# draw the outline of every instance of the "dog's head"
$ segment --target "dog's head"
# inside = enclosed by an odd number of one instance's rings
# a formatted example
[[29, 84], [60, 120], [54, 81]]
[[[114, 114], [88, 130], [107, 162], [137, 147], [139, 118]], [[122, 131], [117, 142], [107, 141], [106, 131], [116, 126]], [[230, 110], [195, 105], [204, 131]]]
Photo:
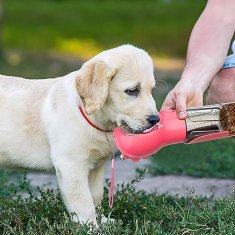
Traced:
[[125, 45], [113, 49], [102, 52], [83, 65], [79, 75], [76, 79], [76, 88], [83, 102], [85, 111], [87, 115], [102, 113], [103, 124], [110, 124], [111, 123], [124, 129], [129, 132], [136, 133], [140, 133], [147, 129], [152, 127], [159, 119], [157, 113], [155, 102], [152, 96], [152, 90], [155, 85], [155, 80], [153, 74], [153, 64], [149, 55], [143, 50], [130, 45]]

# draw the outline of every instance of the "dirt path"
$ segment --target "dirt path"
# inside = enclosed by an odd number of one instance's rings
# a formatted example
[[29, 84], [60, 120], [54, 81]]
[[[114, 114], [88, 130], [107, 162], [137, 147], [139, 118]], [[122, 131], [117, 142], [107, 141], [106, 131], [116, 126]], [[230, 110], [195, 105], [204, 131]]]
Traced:
[[[160, 194], [167, 193], [171, 195], [175, 195], [184, 196], [190, 193], [194, 192], [193, 195], [203, 195], [209, 197], [214, 196], [215, 198], [226, 197], [231, 197], [235, 183], [235, 180], [226, 179], [226, 180], [210, 178], [197, 178], [185, 176], [176, 176], [172, 175], [160, 176], [153, 177], [146, 175], [140, 182], [136, 184], [136, 188], [144, 190], [148, 192], [155, 192]], [[121, 161], [123, 160], [115, 159], [115, 184], [132, 181], [131, 180], [135, 177], [136, 173], [135, 169], [144, 167], [147, 163], [147, 161], [141, 161], [138, 163], [134, 163], [129, 160]], [[43, 186], [51, 188], [57, 188], [57, 183], [55, 175], [44, 174], [30, 173], [27, 176], [33, 186]], [[107, 164], [106, 169], [105, 178], [109, 178], [111, 174], [111, 163], [110, 160]]]

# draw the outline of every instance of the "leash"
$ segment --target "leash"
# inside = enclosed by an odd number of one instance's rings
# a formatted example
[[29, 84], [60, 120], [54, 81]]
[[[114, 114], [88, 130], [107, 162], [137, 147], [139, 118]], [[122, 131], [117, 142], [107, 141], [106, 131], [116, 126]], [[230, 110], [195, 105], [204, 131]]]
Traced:
[[[113, 151], [111, 165], [111, 177], [110, 181], [109, 196], [109, 207], [111, 208], [113, 207], [114, 199], [114, 192], [115, 186], [114, 188], [115, 170], [115, 166], [114, 149]], [[90, 121], [82, 109], [82, 107], [78, 105], [80, 112], [84, 118], [91, 126], [97, 130], [107, 133], [113, 132], [110, 130], [105, 130], [99, 127], [98, 127]], [[110, 144], [108, 139], [106, 135], [105, 134], [108, 143]]]
[[112, 158], [111, 165], [111, 178], [109, 192], [109, 208], [111, 209], [113, 207], [114, 199], [114, 190], [115, 186], [114, 188], [115, 174], [115, 162], [114, 153]]

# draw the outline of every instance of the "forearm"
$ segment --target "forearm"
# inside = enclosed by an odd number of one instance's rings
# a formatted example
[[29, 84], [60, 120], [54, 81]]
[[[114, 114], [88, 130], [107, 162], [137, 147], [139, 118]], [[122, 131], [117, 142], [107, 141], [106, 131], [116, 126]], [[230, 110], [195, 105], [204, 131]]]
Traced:
[[204, 91], [206, 90], [212, 79], [222, 66], [227, 54], [232, 37], [234, 33], [235, 27], [235, 0], [224, 0], [222, 3], [221, 0], [209, 0], [205, 9], [195, 25], [191, 34], [187, 53], [186, 64], [182, 75], [182, 79], [189, 79], [200, 87]]

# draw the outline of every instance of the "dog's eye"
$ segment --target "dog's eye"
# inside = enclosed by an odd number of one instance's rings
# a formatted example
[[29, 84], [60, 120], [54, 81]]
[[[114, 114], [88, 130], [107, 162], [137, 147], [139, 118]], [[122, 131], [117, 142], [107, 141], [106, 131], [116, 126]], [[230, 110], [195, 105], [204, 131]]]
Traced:
[[140, 88], [138, 87], [131, 89], [127, 89], [126, 88], [125, 93], [132, 96], [138, 96], [139, 92], [140, 92]]

